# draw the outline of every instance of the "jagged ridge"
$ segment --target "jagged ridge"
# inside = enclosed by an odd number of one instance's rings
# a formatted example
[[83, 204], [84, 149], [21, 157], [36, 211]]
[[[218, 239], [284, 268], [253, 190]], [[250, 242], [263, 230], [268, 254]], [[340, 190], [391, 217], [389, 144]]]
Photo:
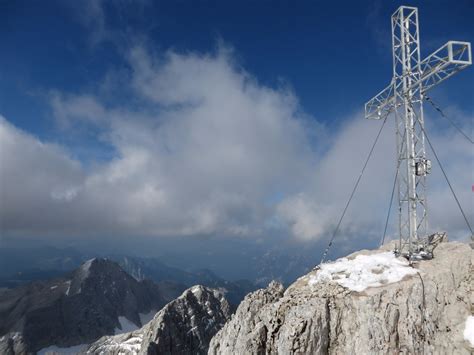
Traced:
[[88, 354], [149, 354], [206, 354], [211, 339], [230, 317], [231, 313], [229, 304], [220, 291], [201, 286], [195, 286], [185, 291], [180, 297], [166, 305], [162, 310], [157, 313], [153, 319], [141, 329], [128, 333], [110, 337], [104, 337], [88, 347], [83, 353]]

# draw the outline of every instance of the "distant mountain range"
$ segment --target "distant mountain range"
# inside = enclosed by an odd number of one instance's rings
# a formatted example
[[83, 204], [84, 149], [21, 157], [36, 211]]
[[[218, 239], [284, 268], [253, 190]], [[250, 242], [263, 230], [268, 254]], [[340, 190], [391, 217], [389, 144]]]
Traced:
[[67, 272], [71, 271], [78, 267], [81, 263], [93, 257], [82, 253], [72, 248], [34, 247], [22, 246], [24, 247], [4, 247], [0, 248], [0, 288], [3, 287], [9, 288], [21, 285], [32, 281], [43, 280], [60, 276]]
[[216, 275], [211, 271], [206, 269], [189, 272], [176, 268], [167, 266], [155, 258], [142, 258], [123, 256], [111, 256], [112, 259], [118, 262], [120, 266], [137, 280], [149, 279], [159, 283], [165, 281], [179, 283], [189, 287], [195, 285], [202, 285], [221, 290], [226, 296], [227, 300], [231, 303], [232, 307], [236, 307], [245, 296], [247, 294], [257, 288], [255, 284], [247, 280], [229, 281], [223, 279]]
[[[56, 277], [60, 277], [65, 273], [73, 270], [86, 260], [92, 258], [92, 255], [83, 254], [72, 248], [63, 249], [47, 247], [27, 249], [9, 248], [0, 248], [0, 288], [13, 288], [30, 282], [44, 280]], [[106, 255], [107, 259], [115, 261], [127, 272], [137, 280], [141, 281], [147, 279], [157, 282], [167, 282], [180, 286], [180, 292], [189, 287], [198, 284], [214, 288], [222, 289], [232, 306], [236, 306], [247, 293], [256, 289], [256, 285], [249, 280], [228, 281], [218, 276], [210, 270], [204, 269], [188, 271], [166, 265], [157, 258], [145, 258], [115, 254], [117, 255]]]
[[[230, 282], [220, 278], [208, 270], [202, 270], [192, 273], [168, 266], [153, 258], [142, 258], [114, 255], [112, 259], [94, 258], [86, 261], [76, 269], [61, 276], [45, 280], [29, 281], [27, 277], [4, 282], [4, 286], [20, 285], [0, 290], [0, 352], [15, 345], [18, 349], [14, 353], [22, 353], [22, 349], [34, 352], [52, 345], [60, 347], [66, 347], [93, 342], [103, 335], [113, 335], [122, 331], [124, 322], [135, 328], [143, 326], [143, 314], [154, 314], [166, 304], [180, 295], [186, 288], [196, 285], [204, 285], [213, 288], [229, 300], [229, 311], [234, 310], [247, 293], [257, 288], [249, 281]], [[61, 272], [50, 268], [66, 269], [79, 258], [65, 257], [56, 257], [49, 262], [40, 260], [31, 264], [38, 269], [22, 272], [19, 276], [29, 275], [38, 278]]]
[[[248, 269], [243, 273], [251, 276], [251, 280], [228, 281], [208, 269], [191, 268], [187, 269], [169, 265], [158, 258], [130, 256], [118, 254], [92, 259], [90, 254], [80, 252], [73, 248], [64, 249], [51, 247], [35, 248], [0, 248], [0, 353], [20, 354], [26, 350], [34, 352], [51, 346], [66, 347], [90, 343], [105, 335], [109, 336], [140, 327], [144, 324], [144, 314], [152, 315], [178, 296], [188, 287], [199, 285], [213, 289], [226, 297], [232, 313], [247, 294], [275, 279], [287, 284], [308, 270], [314, 258], [314, 252], [310, 249], [303, 249], [295, 253], [287, 251], [283, 245], [276, 245], [258, 256], [262, 250], [249, 249], [239, 262]], [[221, 255], [215, 260], [214, 255], [209, 255], [209, 264], [215, 268], [224, 262]], [[189, 256], [185, 250], [180, 257], [172, 258], [168, 253], [167, 258], [180, 264]], [[199, 263], [191, 264], [195, 266], [203, 262], [204, 255], [200, 249]], [[236, 261], [232, 259], [227, 263], [231, 265]]]
[[138, 281], [122, 270], [117, 263], [103, 259], [91, 259], [66, 276], [45, 281], [37, 281], [18, 287], [0, 293], [0, 336], [8, 335], [4, 339], [21, 337], [24, 348], [33, 352], [53, 344], [63, 347], [91, 342], [106, 334], [113, 334], [122, 329], [121, 317], [126, 319], [138, 327], [143, 325], [140, 315], [159, 310], [167, 303], [178, 296], [186, 286], [177, 284], [157, 283], [147, 280]]
[[[196, 245], [196, 248], [185, 247], [171, 250], [162, 250], [158, 252], [159, 257], [149, 257], [135, 256], [121, 252], [116, 254], [104, 253], [99, 255], [95, 252], [81, 252], [74, 248], [38, 247], [17, 246], [0, 248], [0, 287], [14, 287], [32, 281], [46, 279], [59, 276], [78, 267], [84, 261], [94, 257], [104, 257], [116, 261], [133, 276], [138, 280], [146, 277], [156, 281], [166, 281], [178, 282], [188, 286], [196, 284], [201, 284], [212, 287], [218, 287], [223, 286], [229, 289], [233, 287], [223, 285], [227, 279], [247, 290], [253, 283], [263, 288], [272, 280], [277, 280], [285, 284], [291, 284], [298, 276], [307, 272], [319, 261], [320, 246], [316, 244], [295, 245], [279, 244], [277, 240], [274, 245], [263, 246], [254, 244], [238, 245], [233, 249], [231, 244], [222, 253], [205, 251], [207, 247]], [[219, 248], [223, 249], [222, 242]]]
[[[194, 274], [167, 266], [154, 260], [128, 257], [118, 260], [131, 274], [127, 272], [116, 262], [109, 259], [90, 259], [65, 276], [45, 281], [38, 281], [0, 291], [0, 354], [10, 355], [79, 353], [84, 354], [221, 354], [308, 353], [315, 354], [338, 353], [393, 353], [404, 349], [409, 353], [472, 353], [474, 344], [471, 340], [473, 265], [473, 250], [468, 245], [456, 242], [443, 242], [435, 248], [435, 258], [411, 264], [393, 253], [394, 244], [389, 243], [377, 250], [363, 250], [333, 262], [323, 264], [300, 277], [287, 288], [277, 282], [247, 295], [234, 313], [224, 294], [232, 293], [223, 287], [209, 288], [198, 284], [187, 289], [184, 283], [192, 282], [198, 277], [205, 282], [213, 282], [239, 287], [236, 283], [227, 282], [206, 271]], [[159, 282], [152, 282], [146, 277], [155, 277]], [[183, 283], [168, 281], [172, 277]], [[425, 337], [429, 329], [433, 337]]]

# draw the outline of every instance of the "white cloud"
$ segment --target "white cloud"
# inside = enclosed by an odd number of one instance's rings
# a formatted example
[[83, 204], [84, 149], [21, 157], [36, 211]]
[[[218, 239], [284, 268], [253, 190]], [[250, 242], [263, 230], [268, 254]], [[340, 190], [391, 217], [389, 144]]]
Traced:
[[[297, 101], [291, 93], [263, 87], [233, 64], [227, 51], [221, 50], [214, 55], [180, 55], [171, 53], [160, 59], [151, 59], [144, 49], [136, 49], [131, 54], [132, 86], [138, 97], [148, 101], [142, 110], [132, 110], [125, 104], [108, 109], [98, 97], [90, 95], [77, 96], [54, 94], [51, 103], [56, 116], [64, 126], [73, 129], [79, 122], [100, 129], [99, 140], [104, 140], [116, 150], [116, 157], [110, 161], [86, 170], [63, 153], [61, 158], [41, 155], [34, 158], [46, 180], [43, 184], [44, 198], [40, 203], [44, 207], [38, 214], [48, 214], [50, 205], [65, 204], [69, 206], [61, 221], [50, 225], [50, 229], [62, 233], [70, 228], [73, 233], [108, 233], [157, 235], [230, 234], [260, 234], [265, 219], [272, 215], [272, 208], [265, 201], [292, 188], [309, 173], [310, 149]], [[81, 178], [65, 176], [60, 186], [56, 177], [64, 168], [61, 164], [50, 170], [41, 169], [41, 164], [55, 164], [61, 159], [74, 166]], [[11, 150], [17, 150], [16, 143], [28, 146], [39, 144], [36, 139], [11, 127], [5, 122], [9, 127], [6, 134], [19, 134], [25, 137], [24, 143], [13, 139]], [[38, 205], [33, 193], [14, 209], [7, 204], [4, 215], [18, 215], [25, 205]], [[11, 165], [26, 172], [30, 171], [28, 165], [17, 167], [18, 160], [4, 162], [5, 170], [9, 170]], [[4, 231], [13, 233], [18, 226], [4, 217]], [[13, 178], [4, 176], [4, 190], [15, 190]]]
[[1, 169], [0, 180], [0, 218], [1, 234], [11, 232], [23, 232], [34, 233], [44, 229], [54, 229], [63, 227], [62, 217], [67, 213], [58, 200], [73, 200], [74, 196], [70, 191], [83, 184], [85, 177], [82, 172], [80, 164], [70, 159], [64, 149], [58, 146], [41, 142], [33, 137], [17, 129], [0, 116], [0, 165]]
[[[44, 142], [15, 128], [5, 120], [0, 120], [1, 208], [2, 234], [107, 235], [144, 235], [155, 236], [194, 235], [243, 235], [260, 237], [273, 233], [275, 226], [302, 240], [325, 238], [331, 233], [342, 211], [380, 124], [355, 114], [332, 134], [328, 134], [321, 123], [303, 113], [294, 94], [290, 90], [269, 88], [260, 84], [233, 61], [231, 51], [223, 47], [211, 55], [198, 53], [154, 55], [141, 46], [129, 52], [129, 74], [116, 81], [107, 76], [108, 83], [126, 83], [129, 100], [111, 104], [99, 94], [68, 95], [56, 92], [51, 98], [52, 109], [63, 127], [72, 130], [78, 125], [91, 127], [96, 139], [111, 146], [116, 156], [109, 161], [85, 166], [70, 157], [66, 149]], [[386, 127], [343, 224], [341, 234], [363, 233], [371, 238], [382, 231], [394, 170], [394, 128], [391, 120]], [[456, 187], [472, 182], [472, 150], [461, 142], [460, 138], [450, 131], [433, 137], [444, 152], [454, 152], [455, 158], [444, 156]], [[433, 225], [464, 231], [454, 207], [446, 212], [444, 200], [450, 198], [439, 177], [433, 179]], [[469, 212], [472, 220], [472, 198], [467, 194], [462, 196], [462, 203], [471, 204]]]
[[[352, 118], [348, 119], [333, 137], [329, 148], [314, 168], [312, 177], [307, 184], [302, 186], [298, 194], [291, 196], [281, 202], [278, 209], [280, 215], [292, 225], [293, 235], [307, 239], [317, 239], [328, 236], [336, 226], [358, 177], [373, 141], [382, 122], [365, 120], [359, 113]], [[364, 174], [357, 191], [343, 221], [340, 234], [347, 234], [365, 232], [378, 233], [380, 228], [379, 224], [383, 223], [394, 172], [394, 134], [391, 122], [387, 122], [371, 160]]]
[[[292, 196], [290, 196], [282, 201], [277, 207], [277, 213], [290, 225], [291, 231], [294, 236], [305, 240], [309, 240], [320, 237], [329, 230], [330, 224], [331, 213], [329, 213], [329, 206], [325, 207], [319, 204], [314, 200], [314, 196], [306, 196], [302, 193]], [[332, 217], [336, 216], [332, 213]]]
[[[303, 186], [297, 194], [289, 196], [280, 203], [277, 210], [281, 217], [289, 223], [294, 236], [304, 239], [319, 239], [332, 233], [339, 219], [362, 167], [381, 122], [364, 120], [362, 115], [355, 115], [355, 119], [349, 119], [334, 137], [330, 149], [322, 157], [314, 171], [314, 175], [309, 183]], [[343, 221], [338, 237], [363, 234], [367, 238], [376, 240], [381, 237], [386, 216], [395, 170], [395, 129], [392, 120], [388, 120], [352, 202]], [[427, 123], [426, 129], [471, 225], [474, 226], [474, 202], [471, 189], [474, 178], [472, 165], [474, 150], [469, 142], [438, 116], [427, 115], [425, 119]], [[426, 142], [427, 157], [432, 160], [433, 169], [427, 180], [428, 184], [427, 192], [429, 231], [448, 231], [450, 238], [467, 240], [470, 236], [467, 226], [430, 148]], [[394, 237], [398, 234], [397, 209], [397, 196], [395, 192], [389, 228], [389, 233]], [[468, 126], [472, 119], [458, 112], [456, 116], [459, 122], [464, 122], [464, 131], [469, 132]]]

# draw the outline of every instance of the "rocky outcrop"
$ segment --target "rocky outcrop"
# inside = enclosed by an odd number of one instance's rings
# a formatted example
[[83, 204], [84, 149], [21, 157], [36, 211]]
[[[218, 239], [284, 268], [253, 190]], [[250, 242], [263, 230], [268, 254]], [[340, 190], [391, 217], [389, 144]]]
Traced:
[[140, 329], [132, 332], [110, 337], [103, 337], [88, 347], [84, 353], [89, 354], [182, 354], [206, 354], [211, 339], [230, 317], [230, 305], [219, 291], [201, 286], [194, 286], [183, 293], [180, 297], [166, 305], [162, 310], [158, 312], [152, 320]]
[[[158, 285], [146, 280], [139, 282], [125, 272], [115, 263], [105, 259], [90, 259], [66, 277], [40, 282], [36, 282], [0, 293], [0, 349], [10, 347], [35, 352], [43, 348], [53, 345], [64, 347], [93, 342], [105, 334], [114, 334], [122, 327], [119, 317], [126, 319], [138, 327], [142, 326], [139, 313], [147, 313], [153, 310], [158, 310], [169, 301]], [[11, 335], [20, 334], [22, 340], [17, 347], [16, 339]]]
[[351, 255], [344, 259], [325, 265], [300, 278], [284, 291], [281, 285], [272, 282], [267, 288], [248, 295], [239, 306], [235, 315], [211, 341], [208, 354], [365, 354], [369, 353], [386, 354], [399, 353], [470, 354], [472, 350], [463, 335], [466, 318], [474, 312], [474, 252], [468, 245], [454, 242], [440, 244], [435, 250], [435, 259], [418, 262], [411, 267], [405, 260], [397, 259], [385, 250], [363, 251]]
[[8, 355], [27, 354], [28, 352], [27, 346], [21, 334], [19, 333], [9, 333], [0, 337], [0, 354], [4, 355]]

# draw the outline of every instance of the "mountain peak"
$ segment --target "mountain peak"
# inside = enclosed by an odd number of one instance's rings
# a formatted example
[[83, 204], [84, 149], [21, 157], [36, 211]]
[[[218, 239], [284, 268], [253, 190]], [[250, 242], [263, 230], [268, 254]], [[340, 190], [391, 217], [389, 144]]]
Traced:
[[230, 306], [220, 291], [197, 285], [184, 291], [181, 296], [167, 304], [163, 309], [158, 312], [152, 320], [140, 329], [132, 332], [110, 337], [103, 337], [89, 347], [84, 353], [91, 354], [101, 354], [105, 353], [116, 354], [124, 353], [139, 354], [159, 354], [163, 353], [176, 354], [190, 353], [195, 354], [203, 354], [207, 352], [208, 345], [212, 337], [224, 324], [230, 317]]
[[[69, 296], [83, 292], [89, 286], [100, 285], [109, 287], [113, 286], [118, 282], [127, 282], [132, 283], [137, 280], [132, 281], [133, 278], [124, 271], [121, 268], [116, 262], [103, 258], [93, 258], [86, 261], [77, 268], [72, 274], [70, 281], [70, 286], [66, 293]], [[110, 289], [113, 290], [114, 286]]]
[[[95, 258], [85, 262], [66, 277], [32, 283], [0, 294], [0, 314], [9, 315], [0, 318], [0, 334], [12, 334], [21, 333], [28, 351], [35, 351], [53, 345], [64, 347], [92, 342], [105, 334], [114, 334], [117, 329], [122, 329], [120, 319], [126, 319], [138, 327], [142, 325], [140, 315], [160, 309], [169, 300], [164, 298], [160, 286], [148, 281], [139, 282], [122, 270], [118, 264], [106, 259]], [[0, 339], [0, 345], [8, 343], [12, 337]]]

